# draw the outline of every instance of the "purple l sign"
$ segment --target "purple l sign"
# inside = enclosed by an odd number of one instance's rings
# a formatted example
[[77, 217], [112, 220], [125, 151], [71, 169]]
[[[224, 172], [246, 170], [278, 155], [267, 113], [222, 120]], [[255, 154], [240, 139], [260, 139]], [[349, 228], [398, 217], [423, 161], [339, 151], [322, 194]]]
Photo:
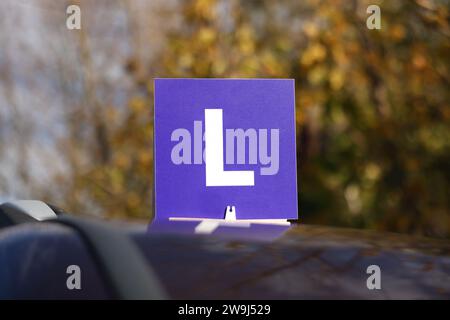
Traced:
[[238, 219], [297, 219], [297, 201], [294, 80], [273, 79], [155, 79], [155, 197], [156, 219], [166, 219], [173, 217], [204, 218], [223, 219], [226, 206], [235, 206]]

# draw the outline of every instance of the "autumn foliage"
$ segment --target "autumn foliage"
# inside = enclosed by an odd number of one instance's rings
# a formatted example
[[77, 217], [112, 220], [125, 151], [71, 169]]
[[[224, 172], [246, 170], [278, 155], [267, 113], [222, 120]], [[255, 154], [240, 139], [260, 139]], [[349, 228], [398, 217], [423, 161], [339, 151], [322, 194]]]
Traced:
[[230, 1], [198, 0], [181, 1], [177, 11], [169, 14], [178, 17], [180, 23], [167, 34], [164, 46], [154, 60], [147, 61], [136, 55], [131, 55], [123, 67], [132, 78], [137, 94], [121, 107], [121, 117], [115, 109], [106, 109], [96, 134], [106, 133], [107, 153], [97, 144], [91, 151], [99, 155], [95, 160], [74, 171], [67, 183], [66, 202], [69, 209], [78, 212], [94, 209], [106, 216], [150, 218], [152, 214], [153, 77], [205, 77], [294, 78], [296, 82], [296, 99], [300, 222], [376, 229], [445, 237], [450, 236], [450, 131], [449, 80], [450, 34], [448, 1], [434, 1], [428, 0], [376, 1], [381, 8], [382, 30], [366, 29], [367, 8], [373, 1], [338, 0]]

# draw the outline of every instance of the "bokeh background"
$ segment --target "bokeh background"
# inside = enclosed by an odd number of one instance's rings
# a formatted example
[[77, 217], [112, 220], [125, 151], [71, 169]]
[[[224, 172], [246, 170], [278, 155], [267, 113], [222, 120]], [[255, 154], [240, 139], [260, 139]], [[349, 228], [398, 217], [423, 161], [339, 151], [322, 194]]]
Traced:
[[[0, 5], [0, 200], [17, 199], [42, 199], [74, 213], [107, 217], [149, 220], [152, 216], [153, 77], [234, 77], [295, 78], [296, 84], [299, 196], [300, 223], [319, 224], [383, 230], [445, 238], [450, 237], [450, 120], [449, 89], [450, 33], [449, 0], [400, 0], [396, 1], [358, 0], [284, 0], [280, 1], [232, 0], [99, 0], [69, 1], [34, 0], [1, 0]], [[82, 12], [82, 30], [66, 29], [66, 6], [78, 3]], [[370, 30], [366, 28], [367, 8], [371, 3], [381, 6], [382, 30]]]

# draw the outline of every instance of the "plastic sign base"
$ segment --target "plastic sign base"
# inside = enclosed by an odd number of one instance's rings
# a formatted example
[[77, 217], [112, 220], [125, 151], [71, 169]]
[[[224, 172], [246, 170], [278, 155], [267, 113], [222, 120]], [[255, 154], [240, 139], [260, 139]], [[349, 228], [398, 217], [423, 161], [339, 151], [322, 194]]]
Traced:
[[279, 225], [280, 226], [290, 226], [290, 222], [286, 219], [237, 219], [235, 206], [227, 206], [224, 219], [199, 218], [179, 217], [169, 217], [169, 221], [197, 221], [201, 222], [195, 227], [195, 234], [211, 234], [220, 226], [240, 227], [245, 228], [249, 228], [251, 224]]

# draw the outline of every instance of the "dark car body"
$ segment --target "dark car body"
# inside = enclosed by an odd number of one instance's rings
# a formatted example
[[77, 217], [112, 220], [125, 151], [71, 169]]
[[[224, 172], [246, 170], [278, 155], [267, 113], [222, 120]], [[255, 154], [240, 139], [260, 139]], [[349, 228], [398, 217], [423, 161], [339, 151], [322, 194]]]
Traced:
[[[425, 299], [450, 299], [450, 242], [443, 240], [435, 240], [383, 233], [313, 226], [295, 225], [275, 240], [265, 241], [236, 236], [153, 233], [144, 225], [120, 223], [113, 231], [124, 235], [135, 246], [165, 292], [160, 298], [187, 299]], [[107, 299], [116, 297], [104, 276], [105, 270], [89, 249], [89, 242], [69, 225], [48, 222], [26, 223], [0, 229], [0, 299]], [[66, 285], [68, 265], [77, 265], [81, 268], [82, 280], [81, 290], [69, 290]], [[371, 265], [378, 265], [381, 271], [381, 289], [369, 290], [366, 283], [369, 276], [366, 269]], [[133, 281], [127, 263], [113, 245], [111, 251], [114, 260], [124, 264], [119, 271], [119, 277]]]

